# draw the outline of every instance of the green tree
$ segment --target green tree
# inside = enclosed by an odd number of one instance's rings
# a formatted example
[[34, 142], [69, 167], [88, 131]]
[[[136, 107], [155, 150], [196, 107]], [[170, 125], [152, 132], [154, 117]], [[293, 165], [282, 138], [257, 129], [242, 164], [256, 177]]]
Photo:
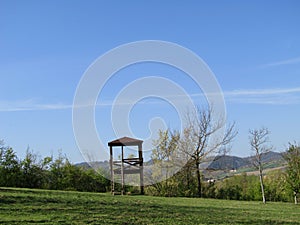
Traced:
[[214, 181], [210, 181], [206, 183], [203, 186], [203, 197], [208, 198], [216, 198], [216, 186]]
[[187, 162], [182, 168], [175, 176], [178, 182], [178, 194], [181, 196], [192, 197], [197, 196], [197, 183], [195, 175], [195, 171], [194, 164], [191, 160]]
[[19, 187], [21, 184], [20, 179], [21, 173], [20, 164], [16, 154], [12, 148], [7, 146], [5, 146], [3, 141], [0, 141], [0, 186], [13, 187]]
[[283, 170], [278, 169], [278, 170], [271, 171], [267, 173], [265, 179], [264, 179], [266, 199], [270, 201], [288, 201], [290, 192], [288, 186], [288, 184], [286, 174]]
[[[172, 176], [175, 172], [176, 165], [174, 164], [176, 157], [178, 146], [179, 135], [177, 131], [173, 133], [168, 130], [164, 131], [160, 130], [158, 139], [153, 141], [153, 145], [156, 147], [153, 149], [151, 157], [153, 162], [155, 165], [155, 169], [152, 173], [152, 178], [154, 182], [153, 186], [160, 195], [169, 196], [174, 196], [174, 185], [177, 185], [173, 176], [173, 179]], [[158, 180], [162, 180], [162, 182], [155, 182]]]
[[43, 162], [38, 162], [38, 157], [34, 152], [27, 149], [25, 158], [20, 162], [21, 170], [21, 177], [22, 187], [29, 188], [43, 188], [44, 186], [45, 176], [43, 168], [44, 166]]
[[288, 149], [284, 155], [284, 157], [288, 164], [287, 167], [287, 180], [294, 194], [294, 200], [295, 204], [298, 204], [297, 197], [300, 191], [300, 146], [299, 146], [295, 144], [290, 144]]
[[54, 160], [52, 156], [49, 170], [49, 187], [50, 189], [59, 190], [63, 190], [68, 189], [67, 184], [69, 183], [68, 180], [69, 179], [66, 175], [66, 165], [70, 164], [68, 160], [60, 151], [58, 157]]
[[252, 175], [248, 175], [245, 173], [240, 174], [242, 175], [236, 175], [225, 179], [225, 180], [217, 182], [216, 185], [215, 183], [216, 187], [215, 194], [216, 192], [216, 198], [225, 199], [246, 200], [259, 200], [261, 195], [260, 190], [259, 181], [258, 181], [256, 176]]

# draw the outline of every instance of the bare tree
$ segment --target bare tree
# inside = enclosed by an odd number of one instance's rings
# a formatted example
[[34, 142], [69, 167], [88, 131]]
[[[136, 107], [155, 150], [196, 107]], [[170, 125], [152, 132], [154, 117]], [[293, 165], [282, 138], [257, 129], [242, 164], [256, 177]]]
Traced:
[[266, 203], [264, 190], [263, 173], [263, 169], [262, 156], [267, 153], [272, 149], [272, 147], [268, 145], [270, 132], [267, 128], [263, 127], [259, 129], [249, 130], [249, 140], [251, 148], [251, 151], [254, 152], [254, 156], [252, 158], [252, 162], [256, 169], [258, 170], [259, 174], [260, 183], [262, 196], [262, 200], [264, 204]]
[[196, 170], [197, 184], [197, 193], [198, 197], [202, 197], [201, 172], [200, 164], [209, 156], [220, 153], [223, 148], [233, 141], [234, 137], [237, 135], [237, 131], [235, 131], [235, 123], [231, 124], [226, 128], [224, 133], [220, 131], [222, 131], [225, 125], [225, 118], [220, 117], [216, 118], [212, 108], [198, 109], [196, 114], [187, 113], [187, 123], [182, 135], [180, 139], [180, 146], [179, 151], [188, 156], [189, 156], [194, 164]]

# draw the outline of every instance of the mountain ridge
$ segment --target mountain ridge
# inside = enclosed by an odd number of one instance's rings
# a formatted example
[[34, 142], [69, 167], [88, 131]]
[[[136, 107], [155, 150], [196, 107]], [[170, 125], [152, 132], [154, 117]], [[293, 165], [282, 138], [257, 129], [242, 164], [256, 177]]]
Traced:
[[[241, 157], [228, 155], [218, 155], [213, 158], [210, 159], [208, 163], [204, 166], [201, 167], [206, 168], [206, 170], [238, 170], [244, 168], [250, 168], [254, 167], [252, 162], [254, 156]], [[283, 153], [280, 153], [271, 151], [262, 155], [262, 162], [264, 165], [273, 164], [275, 168], [276, 164], [280, 165], [284, 164]], [[88, 163], [86, 162], [81, 162], [74, 165], [79, 166], [87, 169], [90, 168], [96, 168], [96, 169], [100, 168], [105, 170], [109, 170], [109, 161], [105, 160], [106, 161], [97, 161]], [[153, 162], [152, 159], [149, 160], [143, 163], [146, 165], [150, 165], [154, 163]]]

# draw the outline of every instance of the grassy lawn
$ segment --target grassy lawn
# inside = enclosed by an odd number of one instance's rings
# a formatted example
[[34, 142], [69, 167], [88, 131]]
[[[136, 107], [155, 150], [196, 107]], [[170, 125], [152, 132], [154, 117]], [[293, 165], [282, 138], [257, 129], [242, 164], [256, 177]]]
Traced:
[[300, 224], [300, 207], [289, 203], [269, 203], [265, 205], [259, 202], [234, 201], [190, 198], [167, 198], [144, 196], [112, 196], [108, 194], [55, 191], [41, 190], [0, 188], [0, 224], [281, 224]]

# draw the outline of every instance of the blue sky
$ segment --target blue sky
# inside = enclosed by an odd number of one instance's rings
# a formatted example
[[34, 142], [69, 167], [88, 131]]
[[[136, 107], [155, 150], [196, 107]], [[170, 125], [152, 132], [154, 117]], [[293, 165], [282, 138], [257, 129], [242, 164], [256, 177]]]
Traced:
[[[190, 49], [202, 58], [214, 73], [224, 93], [226, 105], [228, 121], [235, 121], [239, 133], [233, 145], [231, 154], [243, 156], [249, 155], [248, 130], [265, 126], [271, 131], [270, 139], [275, 150], [282, 151], [291, 141], [300, 141], [300, 28], [299, 1], [168, 1], [8, 1], [0, 0], [0, 7], [0, 138], [15, 149], [19, 156], [23, 157], [28, 146], [42, 156], [50, 155], [60, 149], [74, 162], [84, 161], [74, 139], [72, 124], [72, 104], [77, 85], [85, 71], [94, 60], [109, 50], [125, 43], [142, 40], [162, 40], [176, 43]], [[143, 76], [159, 74], [169, 78], [175, 76], [177, 81], [192, 95], [198, 93], [192, 83], [177, 71], [157, 65], [146, 64], [126, 69], [112, 78], [101, 94], [95, 118], [99, 134], [106, 142], [114, 138], [109, 129], [109, 111], [114, 98], [119, 89], [133, 80]], [[137, 136], [144, 138], [147, 134], [148, 120], [154, 116], [168, 115], [165, 122], [169, 126], [176, 126], [176, 113], [167, 105], [156, 104], [140, 104], [132, 112], [132, 126]]]

